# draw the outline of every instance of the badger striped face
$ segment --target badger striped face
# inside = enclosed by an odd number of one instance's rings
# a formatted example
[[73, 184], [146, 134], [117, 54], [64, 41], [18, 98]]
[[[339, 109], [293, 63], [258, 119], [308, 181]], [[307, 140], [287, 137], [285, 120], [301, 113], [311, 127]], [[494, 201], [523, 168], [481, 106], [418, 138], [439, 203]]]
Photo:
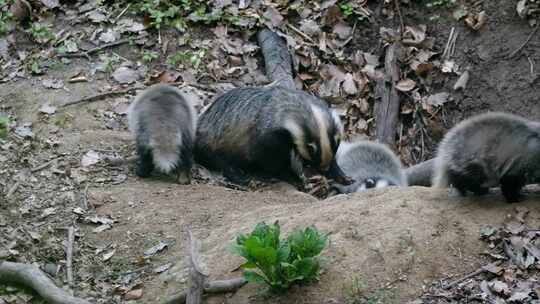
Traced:
[[325, 172], [328, 170], [334, 158], [341, 139], [342, 130], [341, 123], [338, 116], [333, 112], [319, 107], [315, 105], [311, 105], [311, 109], [313, 116], [312, 124], [293, 120], [286, 121], [285, 125], [286, 129], [290, 132], [297, 150], [301, 157], [310, 165]]

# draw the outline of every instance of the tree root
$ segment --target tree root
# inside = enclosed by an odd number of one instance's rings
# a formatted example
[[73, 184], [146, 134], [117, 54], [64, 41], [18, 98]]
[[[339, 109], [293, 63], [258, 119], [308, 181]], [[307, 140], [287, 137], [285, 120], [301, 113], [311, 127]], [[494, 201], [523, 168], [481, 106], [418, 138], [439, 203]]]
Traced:
[[36, 266], [28, 264], [3, 261], [0, 264], [0, 282], [8, 284], [19, 284], [32, 289], [42, 297], [47, 303], [54, 304], [90, 304], [90, 302], [80, 298], [73, 297], [64, 290], [56, 286], [48, 276]]
[[[234, 292], [246, 284], [248, 282], [243, 278], [236, 278], [234, 279], [226, 280], [222, 280], [205, 283], [204, 288], [204, 293], [207, 294]], [[186, 291], [183, 291], [173, 295], [169, 298], [160, 304], [182, 304], [186, 303], [187, 293]]]

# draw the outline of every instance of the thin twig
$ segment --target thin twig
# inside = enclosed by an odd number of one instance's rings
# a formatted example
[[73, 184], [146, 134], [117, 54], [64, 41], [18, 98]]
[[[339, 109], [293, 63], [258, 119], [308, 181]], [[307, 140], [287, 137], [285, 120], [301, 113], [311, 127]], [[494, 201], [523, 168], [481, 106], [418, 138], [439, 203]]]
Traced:
[[482, 267], [471, 273], [452, 282], [445, 286], [444, 285], [444, 289], [449, 289], [458, 284], [466, 280], [474, 277], [485, 272], [486, 270]]
[[52, 164], [52, 163], [58, 159], [59, 158], [55, 158], [43, 164], [38, 166], [31, 169], [29, 170], [33, 173], [40, 171], [46, 168]]
[[513, 57], [526, 46], [531, 39], [537, 31], [540, 26], [540, 24], [539, 24], [535, 26], [535, 27], [524, 42], [514, 51], [508, 56], [508, 58], [512, 58]]
[[129, 3], [123, 11], [115, 18], [114, 23], [116, 23], [119, 19], [120, 18], [121, 18], [130, 7], [132, 4], [133, 3]]
[[287, 22], [287, 26], [292, 30], [307, 40], [313, 44], [316, 44], [314, 40], [309, 36], [303, 32], [299, 29], [288, 23]]
[[10, 198], [15, 192], [17, 190], [21, 183], [20, 181], [17, 181], [8, 191], [6, 195], [6, 198]]
[[146, 33], [144, 33], [136, 37], [131, 37], [123, 39], [96, 47], [84, 52], [78, 53], [74, 53], [58, 54], [58, 57], [61, 58], [65, 57], [66, 58], [70, 58], [83, 57], [89, 59], [90, 59], [89, 55], [102, 50], [108, 48], [116, 46], [130, 42], [134, 40], [138, 40], [139, 39], [144, 38], [149, 35]]
[[444, 289], [449, 289], [454, 286], [470, 278], [472, 278], [478, 275], [489, 271], [486, 269], [490, 269], [493, 266], [497, 266], [501, 263], [498, 261], [487, 265], [483, 266], [475, 271], [461, 278], [456, 280], [449, 284], [445, 286], [444, 285]]
[[528, 62], [529, 60], [530, 68], [530, 73], [532, 77], [536, 76], [534, 74], [534, 63], [532, 59], [528, 56], [527, 55]]
[[68, 233], [66, 247], [66, 273], [68, 285], [71, 287], [74, 286], [73, 271], [73, 250], [75, 238], [74, 227], [70, 226], [67, 230]]
[[455, 47], [455, 42], [457, 38], [456, 32], [454, 27], [452, 27], [442, 56], [443, 59], [449, 59], [453, 54]]
[[83, 208], [84, 210], [88, 210], [88, 191], [89, 185], [90, 184], [86, 183], [84, 191], [82, 194], [82, 200]]
[[92, 102], [105, 98], [114, 96], [127, 94], [133, 92], [133, 91], [141, 89], [140, 87], [133, 87], [131, 88], [122, 90], [110, 91], [90, 96], [84, 97], [80, 99], [72, 101], [67, 102], [61, 105], [64, 107], [76, 104]]
[[403, 41], [404, 29], [404, 23], [400, 7], [400, 3], [398, 3], [402, 0], [394, 0], [395, 7], [400, 23], [400, 41]]

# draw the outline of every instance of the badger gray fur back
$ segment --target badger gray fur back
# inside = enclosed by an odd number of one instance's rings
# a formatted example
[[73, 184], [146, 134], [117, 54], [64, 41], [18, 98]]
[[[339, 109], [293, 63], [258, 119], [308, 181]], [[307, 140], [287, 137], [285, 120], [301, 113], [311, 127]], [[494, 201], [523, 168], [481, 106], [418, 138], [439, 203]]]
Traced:
[[227, 92], [217, 98], [212, 105], [201, 114], [197, 128], [196, 153], [197, 162], [212, 169], [220, 170], [229, 178], [238, 181], [244, 178], [246, 173], [261, 174], [291, 181], [299, 181], [303, 178], [302, 165], [307, 164], [322, 171], [337, 172], [336, 178], [344, 177], [335, 164], [335, 154], [341, 137], [342, 127], [338, 116], [333, 114], [325, 102], [314, 96], [298, 90], [292, 90], [277, 86], [259, 87], [238, 88]]
[[352, 143], [344, 142], [340, 144], [336, 157], [338, 165], [346, 174], [354, 179], [356, 183], [346, 186], [335, 186], [339, 192], [344, 193], [358, 192], [366, 190], [370, 188], [380, 188], [388, 186], [407, 186], [407, 179], [399, 159], [388, 147], [383, 144], [369, 141], [359, 141]]
[[195, 110], [191, 102], [185, 99], [180, 90], [175, 87], [164, 84], [157, 84], [148, 88], [138, 95], [130, 106], [128, 113], [129, 130], [134, 134], [136, 140], [138, 159], [136, 173], [143, 178], [149, 176], [154, 168], [163, 173], [168, 174], [174, 171], [178, 174], [179, 181], [183, 183], [189, 183], [191, 177], [190, 172], [193, 162], [193, 149], [197, 118]]
[[540, 124], [515, 115], [497, 112], [493, 112], [475, 116], [460, 123], [451, 129], [445, 136], [439, 146], [434, 166], [433, 187], [444, 188], [452, 185], [464, 196], [468, 190], [478, 195], [486, 193], [490, 187], [501, 186], [501, 190], [507, 201], [512, 202], [519, 200], [521, 187], [529, 183], [540, 183]]

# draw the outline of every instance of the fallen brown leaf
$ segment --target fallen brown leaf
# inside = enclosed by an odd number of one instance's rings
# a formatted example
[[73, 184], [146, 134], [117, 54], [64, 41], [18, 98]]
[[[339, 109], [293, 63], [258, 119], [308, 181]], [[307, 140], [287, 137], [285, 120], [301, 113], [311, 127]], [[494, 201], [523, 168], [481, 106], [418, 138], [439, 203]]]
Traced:
[[416, 84], [416, 83], [414, 80], [410, 79], [407, 78], [407, 79], [400, 80], [396, 85], [396, 89], [403, 92], [407, 92], [410, 91], [415, 88]]

